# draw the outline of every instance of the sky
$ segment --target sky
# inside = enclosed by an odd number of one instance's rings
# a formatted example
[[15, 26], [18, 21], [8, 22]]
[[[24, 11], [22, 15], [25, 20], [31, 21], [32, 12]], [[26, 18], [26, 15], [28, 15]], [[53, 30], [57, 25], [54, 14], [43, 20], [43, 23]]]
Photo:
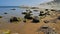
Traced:
[[15, 6], [26, 5], [37, 5], [41, 3], [50, 1], [52, 0], [0, 0], [0, 6]]

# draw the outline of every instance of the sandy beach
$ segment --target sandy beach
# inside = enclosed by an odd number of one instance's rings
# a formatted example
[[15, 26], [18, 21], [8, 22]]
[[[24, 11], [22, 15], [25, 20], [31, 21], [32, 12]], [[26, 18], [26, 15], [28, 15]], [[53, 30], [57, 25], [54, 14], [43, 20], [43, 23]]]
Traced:
[[[38, 23], [32, 23], [32, 21], [31, 20], [27, 20], [27, 22], [25, 23], [22, 21], [15, 23], [3, 23], [5, 22], [4, 18], [0, 18], [0, 31], [5, 30], [10, 30], [11, 32], [11, 34], [13, 33], [24, 34], [43, 34], [45, 33], [37, 30], [40, 29], [41, 26], [46, 25], [47, 25], [52, 28], [55, 28], [55, 31], [59, 33], [60, 34], [60, 26], [59, 28], [60, 24], [60, 21], [58, 20], [56, 20], [57, 23], [52, 22], [59, 16], [60, 16], [60, 13], [59, 15], [57, 11], [56, 13], [51, 12], [51, 13], [56, 14], [58, 15], [52, 15], [52, 18], [51, 16], [47, 16], [44, 18], [39, 20], [41, 21]], [[43, 21], [45, 20], [49, 20], [50, 22], [48, 23], [44, 23]], [[8, 19], [7, 18], [7, 20], [8, 20]], [[52, 20], [53, 21], [51, 21], [51, 20]]]

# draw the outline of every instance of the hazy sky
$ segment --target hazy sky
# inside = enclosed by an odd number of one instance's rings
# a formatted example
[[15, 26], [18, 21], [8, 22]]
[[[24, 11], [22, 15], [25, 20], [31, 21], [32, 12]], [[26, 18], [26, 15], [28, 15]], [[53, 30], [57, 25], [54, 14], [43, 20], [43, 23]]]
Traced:
[[43, 2], [47, 2], [52, 0], [0, 0], [0, 6], [15, 6], [26, 5], [35, 5], [39, 4]]

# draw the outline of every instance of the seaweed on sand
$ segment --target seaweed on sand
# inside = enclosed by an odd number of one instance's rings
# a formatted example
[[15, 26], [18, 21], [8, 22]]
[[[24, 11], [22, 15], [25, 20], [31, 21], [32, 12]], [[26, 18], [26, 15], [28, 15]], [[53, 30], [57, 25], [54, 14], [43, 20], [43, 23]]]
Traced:
[[9, 30], [3, 30], [3, 34], [11, 34], [11, 31]]

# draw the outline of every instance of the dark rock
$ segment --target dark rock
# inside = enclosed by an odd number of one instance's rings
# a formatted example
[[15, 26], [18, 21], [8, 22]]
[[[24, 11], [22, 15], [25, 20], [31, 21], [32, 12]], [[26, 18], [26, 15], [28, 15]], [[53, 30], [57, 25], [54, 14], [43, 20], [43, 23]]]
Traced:
[[33, 19], [34, 24], [35, 23], [38, 23], [39, 21], [40, 20]]
[[49, 11], [45, 13], [41, 12], [40, 12], [39, 16], [50, 15], [49, 12]]
[[32, 10], [36, 12], [39, 10]]
[[49, 27], [42, 27], [42, 29], [47, 29]]
[[10, 9], [13, 10], [17, 10], [15, 9]]
[[40, 13], [45, 13], [42, 11], [40, 11]]
[[14, 17], [10, 19], [10, 22], [14, 22], [19, 21], [17, 17]]
[[44, 16], [46, 14], [41, 14], [40, 12], [39, 16]]
[[23, 22], [26, 22], [26, 20], [23, 20]]
[[39, 19], [36, 15], [35, 18], [34, 17], [32, 22], [34, 23], [38, 23], [39, 21]]
[[22, 12], [22, 14], [26, 14], [26, 12]]
[[49, 21], [47, 20], [45, 20], [44, 23], [49, 23]]
[[40, 12], [39, 16], [44, 16], [43, 12], [44, 13], [45, 12], [41, 11]]
[[48, 11], [48, 9], [45, 9], [45, 11]]
[[26, 14], [25, 14], [24, 18], [27, 19], [32, 19], [31, 15], [32, 14], [28, 13]]
[[51, 11], [55, 11], [57, 10], [51, 9]]
[[28, 16], [24, 16], [25, 19], [32, 19], [32, 17]]
[[46, 14], [49, 15], [51, 14]]
[[9, 14], [5, 12], [4, 14]]
[[60, 20], [60, 16], [59, 15], [57, 19]]
[[25, 10], [28, 11], [30, 10]]
[[31, 13], [32, 13], [32, 11], [28, 12]]

